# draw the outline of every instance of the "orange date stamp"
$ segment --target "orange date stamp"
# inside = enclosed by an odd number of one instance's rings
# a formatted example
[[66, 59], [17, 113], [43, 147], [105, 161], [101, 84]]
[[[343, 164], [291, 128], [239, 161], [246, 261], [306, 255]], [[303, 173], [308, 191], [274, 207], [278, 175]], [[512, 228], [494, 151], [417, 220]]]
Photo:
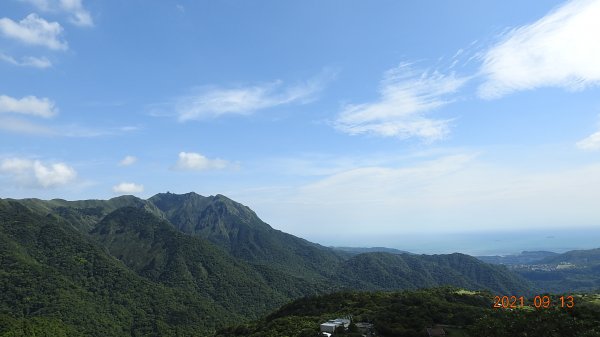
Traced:
[[575, 306], [575, 300], [573, 296], [561, 296], [556, 298], [546, 295], [537, 295], [530, 301], [523, 296], [494, 296], [493, 307], [495, 309], [514, 309], [529, 306], [539, 309], [547, 309], [553, 307], [567, 308], [570, 309]]

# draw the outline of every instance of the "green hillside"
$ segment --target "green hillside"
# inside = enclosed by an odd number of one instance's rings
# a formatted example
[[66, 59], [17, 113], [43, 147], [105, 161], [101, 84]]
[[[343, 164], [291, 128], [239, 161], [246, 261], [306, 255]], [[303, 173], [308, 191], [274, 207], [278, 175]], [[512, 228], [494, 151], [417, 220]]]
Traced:
[[577, 250], [571, 251], [561, 254], [546, 258], [540, 261], [536, 262], [536, 264], [549, 264], [568, 263], [576, 265], [581, 267], [586, 266], [595, 266], [600, 265], [600, 248], [595, 249], [585, 250]]
[[359, 285], [353, 288], [376, 290], [413, 289], [443, 285], [449, 285], [471, 289], [483, 289], [492, 290], [502, 293], [513, 293], [526, 294], [531, 293], [532, 285], [509, 271], [504, 267], [485, 264], [470, 256], [458, 253], [447, 255], [422, 255], [379, 253], [364, 253], [345, 261], [338, 270], [343, 280], [350, 288], [352, 284]]
[[31, 210], [39, 214], [55, 214], [75, 228], [83, 232], [88, 232], [105, 216], [113, 211], [123, 207], [132, 207], [143, 208], [159, 217], [164, 217], [161, 211], [153, 204], [145, 200], [132, 196], [121, 196], [106, 200], [91, 200], [69, 201], [61, 199], [44, 200], [36, 199], [25, 199], [21, 200], [5, 199], [21, 203]]
[[322, 280], [326, 277], [331, 276], [334, 269], [343, 260], [340, 256], [330, 249], [274, 229], [259, 218], [251, 209], [224, 196], [220, 195], [205, 197], [192, 193], [180, 195], [166, 193], [156, 195], [148, 200], [157, 206], [166, 216], [172, 224], [183, 232], [200, 236], [228, 250], [233, 256], [255, 264], [267, 265], [298, 276]]
[[52, 336], [176, 336], [207, 335], [219, 327], [256, 318], [294, 299], [348, 289], [363, 290], [396, 290], [451, 285], [472, 289], [488, 289], [501, 293], [529, 293], [528, 282], [501, 267], [495, 267], [461, 254], [432, 256], [403, 254], [369, 253], [350, 256], [279, 231], [265, 223], [249, 208], [223, 196], [203, 197], [190, 192], [184, 195], [160, 194], [147, 200], [127, 196], [105, 200], [66, 201], [57, 199], [48, 201], [33, 199], [0, 201], [0, 336], [35, 336], [37, 331], [52, 331]]
[[342, 252], [345, 256], [354, 256], [360, 254], [367, 253], [382, 252], [396, 254], [410, 254], [410, 252], [391, 248], [381, 247], [329, 247], [338, 252]]
[[513, 265], [535, 263], [544, 259], [558, 255], [558, 253], [546, 251], [524, 251], [518, 254], [502, 256], [477, 256], [478, 259], [487, 263], [496, 264]]
[[539, 261], [526, 265], [519, 265], [512, 268], [512, 270], [533, 283], [539, 288], [551, 292], [570, 292], [574, 291], [585, 292], [595, 292], [600, 291], [600, 249], [591, 249], [589, 250], [575, 250], [549, 257]]
[[153, 281], [170, 287], [184, 289], [204, 298], [212, 300], [224, 307], [228, 312], [250, 317], [283, 303], [289, 299], [273, 290], [257, 272], [244, 262], [235, 259], [222, 250], [203, 239], [182, 234], [174, 229], [170, 224], [141, 209], [130, 207], [123, 207], [109, 214], [92, 230], [92, 235], [108, 249], [109, 253], [125, 263], [128, 267], [139, 275]]
[[[598, 296], [582, 295], [576, 296], [576, 306], [572, 309], [566, 309], [555, 306], [544, 309], [535, 309], [529, 305], [512, 309], [492, 309], [493, 295], [487, 292], [472, 292], [446, 287], [414, 291], [392, 292], [345, 292], [300, 299], [284, 306], [262, 319], [250, 323], [232, 326], [218, 331], [214, 337], [276, 337], [280, 336], [301, 337], [318, 337], [320, 324], [331, 319], [349, 317], [354, 323], [361, 322], [370, 323], [376, 336], [387, 337], [399, 336], [408, 337], [416, 337], [427, 336], [426, 328], [441, 327], [448, 336], [477, 337], [533, 336], [560, 337], [600, 337], [600, 301]], [[355, 329], [351, 325], [347, 331], [339, 331], [335, 336], [359, 337], [362, 333], [351, 333]], [[531, 304], [533, 299], [527, 299], [526, 303]]]
[[117, 260], [106, 254], [102, 248], [58, 218], [51, 216], [40, 216], [17, 202], [0, 200], [0, 336], [35, 336], [35, 331], [52, 332], [51, 336], [147, 336], [151, 335], [174, 336], [209, 332], [215, 327], [235, 319], [234, 315], [220, 306], [183, 288], [169, 287], [149, 281], [138, 276]]

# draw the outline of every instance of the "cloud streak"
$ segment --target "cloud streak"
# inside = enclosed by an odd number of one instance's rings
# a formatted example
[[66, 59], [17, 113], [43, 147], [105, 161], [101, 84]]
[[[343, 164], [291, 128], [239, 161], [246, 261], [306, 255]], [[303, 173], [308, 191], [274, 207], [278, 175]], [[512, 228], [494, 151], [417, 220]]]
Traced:
[[349, 167], [307, 183], [264, 190], [254, 190], [245, 195], [233, 195], [240, 200], [251, 200], [256, 209], [270, 222], [285, 224], [295, 233], [312, 236], [316, 233], [333, 232], [360, 234], [373, 233], [370, 224], [375, 224], [379, 233], [395, 234], [415, 232], [432, 233], [473, 230], [500, 230], [526, 228], [546, 228], [568, 226], [576, 218], [579, 224], [593, 226], [600, 218], [595, 204], [600, 196], [600, 164], [583, 165], [553, 169], [516, 169], [485, 161], [480, 155], [472, 152], [429, 157], [398, 164]]
[[600, 131], [597, 132], [576, 143], [576, 145], [579, 149], [589, 151], [596, 151], [600, 150]]
[[32, 13], [20, 21], [16, 22], [9, 18], [0, 18], [0, 32], [7, 37], [18, 40], [26, 44], [43, 46], [53, 50], [67, 50], [68, 46], [67, 42], [61, 39], [63, 28], [58, 22], [49, 22], [34, 13]]
[[501, 97], [513, 92], [536, 89], [542, 87], [559, 87], [571, 90], [577, 90], [600, 84], [600, 47], [597, 34], [600, 29], [600, 0], [579, 0], [568, 2], [534, 23], [513, 29], [502, 37], [500, 41], [483, 54], [480, 75], [484, 77], [484, 82], [479, 88], [480, 97], [489, 99]]
[[[428, 113], [455, 101], [459, 91], [471, 80], [480, 81], [476, 96], [483, 99], [499, 98], [514, 92], [531, 90], [544, 87], [557, 87], [569, 90], [580, 90], [600, 84], [600, 46], [597, 42], [596, 32], [600, 31], [600, 0], [574, 0], [566, 3], [533, 23], [514, 28], [500, 37], [498, 42], [468, 58], [481, 61], [478, 71], [470, 76], [458, 76], [454, 73], [445, 74], [438, 72], [417, 72], [406, 63], [388, 71], [380, 85], [380, 97], [372, 102], [346, 105], [338, 115], [333, 124], [336, 129], [351, 135], [369, 134], [386, 137], [419, 138], [428, 142], [444, 138], [449, 133], [449, 121], [430, 117]], [[595, 147], [595, 134], [578, 143], [578, 147], [589, 150]], [[450, 69], [454, 68], [466, 51], [461, 49], [454, 55]]]
[[453, 101], [452, 97], [469, 79], [451, 74], [447, 75], [437, 72], [417, 72], [411, 68], [411, 64], [405, 63], [397, 67], [387, 71], [380, 85], [380, 96], [378, 100], [368, 103], [346, 105], [333, 123], [335, 128], [350, 135], [371, 134], [387, 137], [409, 138], [414, 137], [420, 138], [426, 141], [433, 141], [441, 139], [449, 132], [448, 120], [436, 119], [426, 116], [426, 113], [439, 108]]
[[268, 83], [234, 88], [212, 87], [199, 88], [196, 93], [178, 98], [173, 106], [179, 121], [199, 120], [220, 117], [226, 115], [251, 115], [257, 111], [290, 104], [306, 104], [314, 100], [316, 95], [323, 89], [325, 85], [335, 74], [325, 71], [323, 74], [305, 82], [291, 86], [285, 86], [283, 82], [278, 80]]
[[28, 67], [32, 67], [42, 69], [52, 67], [51, 61], [44, 57], [38, 57], [26, 56], [21, 58], [21, 60], [18, 60], [11, 56], [6, 54], [0, 53], [0, 59], [6, 62], [17, 66]]

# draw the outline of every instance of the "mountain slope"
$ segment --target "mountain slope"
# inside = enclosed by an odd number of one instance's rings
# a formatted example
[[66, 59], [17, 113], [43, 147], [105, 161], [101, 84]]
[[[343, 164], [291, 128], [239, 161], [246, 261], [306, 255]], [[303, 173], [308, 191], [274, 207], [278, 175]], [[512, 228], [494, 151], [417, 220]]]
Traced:
[[66, 201], [62, 200], [0, 200], [0, 336], [8, 329], [42, 329], [79, 335], [103, 336], [138, 335], [201, 335], [225, 324], [255, 317], [291, 299], [346, 289], [379, 290], [412, 289], [450, 284], [472, 289], [491, 289], [498, 293], [527, 293], [527, 283], [502, 267], [494, 267], [460, 254], [432, 256], [406, 254], [368, 253], [349, 256], [274, 229], [262, 221], [250, 209], [223, 196], [203, 197], [192, 193], [184, 195], [160, 194], [148, 200], [127, 196], [105, 200]]
[[551, 292], [570, 292], [574, 291], [587, 292], [591, 292], [600, 290], [600, 249], [592, 249], [588, 250], [576, 250], [553, 256], [525, 265], [514, 266], [512, 270], [527, 279], [536, 284], [541, 290]]
[[552, 252], [546, 251], [524, 251], [519, 254], [514, 255], [498, 256], [477, 256], [476, 258], [484, 262], [494, 264], [515, 265], [520, 264], [524, 264], [535, 263], [547, 258], [559, 255], [560, 254]]
[[92, 235], [107, 248], [110, 254], [118, 258], [139, 275], [171, 287], [178, 287], [190, 290], [204, 297], [213, 299], [231, 312], [249, 317], [272, 308], [290, 299], [275, 291], [258, 272], [242, 261], [237, 260], [204, 239], [183, 234], [175, 230], [172, 225], [141, 209], [130, 207], [123, 207], [109, 214], [92, 230]]
[[445, 285], [450, 285], [470, 289], [485, 289], [508, 294], [514, 293], [527, 294], [531, 292], [531, 286], [527, 281], [515, 275], [503, 267], [486, 264], [470, 256], [458, 253], [446, 255], [422, 255], [379, 253], [364, 253], [356, 256], [343, 263], [338, 270], [341, 280], [350, 287], [373, 290], [412, 289]]
[[396, 249], [392, 248], [382, 247], [329, 247], [337, 252], [341, 252], [344, 255], [349, 257], [364, 253], [369, 253], [382, 252], [394, 254], [411, 254], [410, 252]]
[[585, 250], [576, 250], [570, 251], [543, 259], [535, 263], [537, 264], [552, 264], [567, 263], [579, 266], [591, 266], [600, 265], [600, 248], [595, 249]]
[[0, 336], [8, 329], [17, 335], [31, 335], [34, 330], [53, 331], [53, 335], [86, 336], [139, 336], [152, 334], [166, 336], [203, 334], [237, 317], [211, 301], [183, 289], [172, 288], [153, 283], [138, 276], [115, 259], [109, 256], [96, 244], [54, 216], [41, 215], [14, 201], [0, 200]]
[[5, 199], [8, 201], [13, 201], [18, 202], [33, 211], [40, 214], [53, 214], [65, 221], [75, 228], [85, 233], [91, 230], [103, 217], [117, 209], [124, 207], [134, 207], [144, 209], [160, 218], [165, 217], [159, 209], [152, 203], [142, 199], [129, 195], [125, 195], [106, 200], [93, 200], [68, 201], [61, 199], [44, 200], [36, 199], [25, 199], [21, 200]]
[[192, 193], [180, 195], [166, 193], [153, 196], [149, 201], [156, 205], [166, 216], [168, 220], [182, 232], [200, 236], [226, 249], [234, 256], [251, 263], [271, 266], [296, 276], [308, 277], [322, 280], [324, 276], [330, 276], [335, 267], [342, 261], [341, 257], [330, 249], [274, 229], [259, 218], [251, 209], [224, 196], [220, 195], [205, 197]]

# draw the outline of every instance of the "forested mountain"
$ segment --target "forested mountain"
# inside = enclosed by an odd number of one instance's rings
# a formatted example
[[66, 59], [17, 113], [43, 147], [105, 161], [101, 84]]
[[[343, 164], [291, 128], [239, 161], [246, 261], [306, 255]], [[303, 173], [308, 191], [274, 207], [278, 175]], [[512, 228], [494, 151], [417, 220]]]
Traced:
[[595, 249], [585, 250], [576, 250], [570, 251], [543, 259], [543, 260], [536, 262], [536, 264], [555, 264], [566, 263], [571, 264], [582, 267], [587, 266], [593, 266], [600, 265], [600, 248]]
[[545, 259], [559, 255], [558, 253], [546, 251], [524, 251], [519, 254], [502, 256], [477, 256], [478, 259], [487, 263], [496, 264], [513, 265], [522, 264], [526, 264], [535, 263]]
[[0, 336], [76, 336], [144, 336], [151, 335], [174, 336], [178, 334], [188, 336], [199, 331], [208, 331], [236, 318], [232, 313], [215, 303], [181, 287], [169, 287], [148, 280], [138, 276], [119, 261], [105, 253], [103, 248], [88, 237], [67, 225], [65, 221], [52, 215], [43, 216], [14, 201], [0, 200]]
[[396, 254], [410, 254], [410, 252], [396, 249], [392, 248], [382, 247], [329, 247], [336, 251], [344, 253], [348, 256], [352, 256], [365, 253], [369, 253], [380, 252]]
[[205, 298], [211, 298], [230, 312], [247, 317], [266, 310], [289, 299], [273, 290], [265, 281], [260, 274], [247, 264], [236, 259], [204, 239], [180, 233], [168, 223], [141, 209], [130, 207], [123, 207], [109, 214], [99, 223], [90, 234], [107, 248], [109, 253], [123, 262], [137, 274], [150, 280], [170, 287], [185, 289]]
[[412, 289], [442, 285], [449, 285], [473, 289], [485, 289], [492, 290], [502, 293], [515, 293], [526, 294], [531, 291], [531, 285], [503, 267], [485, 264], [470, 256], [458, 253], [447, 255], [422, 255], [379, 253], [366, 253], [355, 256], [344, 262], [339, 268], [339, 273], [347, 285], [356, 284], [358, 289]]
[[331, 276], [334, 269], [343, 259], [331, 249], [274, 229], [259, 218], [251, 209], [224, 196], [220, 195], [205, 197], [192, 193], [180, 195], [166, 193], [156, 195], [148, 200], [157, 206], [166, 216], [172, 224], [185, 233], [201, 236], [216, 244], [225, 248], [234, 256], [252, 263], [272, 266], [297, 276], [317, 278]]
[[33, 336], [32, 331], [54, 331], [52, 336], [145, 336], [149, 335], [176, 336], [203, 335], [230, 322], [255, 318], [292, 299], [347, 289], [380, 290], [413, 289], [447, 284], [473, 289], [487, 289], [502, 293], [529, 293], [528, 283], [502, 267], [495, 267], [461, 254], [431, 256], [406, 254], [370, 253], [349, 256], [274, 229], [263, 221], [250, 209], [223, 196], [203, 197], [193, 193], [178, 195], [166, 193], [144, 200], [130, 196], [101, 200], [72, 201], [27, 199], [23, 200], [0, 199], [0, 336]]
[[592, 249], [590, 250], [576, 250], [554, 255], [532, 263], [512, 266], [511, 270], [519, 274], [532, 282], [540, 289], [551, 292], [594, 291], [600, 291], [600, 249]]
[[92, 200], [70, 201], [59, 199], [47, 200], [33, 199], [11, 200], [22, 204], [31, 210], [39, 214], [52, 214], [61, 218], [75, 228], [83, 232], [88, 232], [106, 215], [115, 210], [124, 207], [133, 207], [142, 208], [154, 214], [159, 217], [164, 217], [161, 211], [153, 204], [145, 200], [129, 195], [125, 195], [106, 200]]

